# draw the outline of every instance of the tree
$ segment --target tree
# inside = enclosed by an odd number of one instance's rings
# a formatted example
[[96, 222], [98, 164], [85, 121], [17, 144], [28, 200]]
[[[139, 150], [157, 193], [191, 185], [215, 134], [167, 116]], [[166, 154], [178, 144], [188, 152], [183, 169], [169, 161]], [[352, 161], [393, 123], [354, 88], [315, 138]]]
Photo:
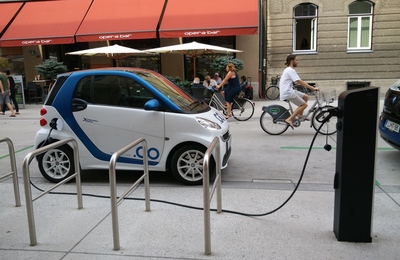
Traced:
[[242, 70], [243, 68], [243, 61], [240, 60], [235, 58], [232, 56], [220, 56], [216, 58], [215, 58], [211, 64], [211, 68], [216, 71], [225, 71], [226, 65], [231, 62], [232, 63], [235, 65], [235, 69], [238, 71]]
[[56, 79], [56, 76], [61, 73], [67, 72], [67, 67], [62, 63], [64, 62], [59, 62], [55, 60], [51, 59], [45, 59], [42, 64], [35, 66], [36, 72], [45, 78], [43, 79]]

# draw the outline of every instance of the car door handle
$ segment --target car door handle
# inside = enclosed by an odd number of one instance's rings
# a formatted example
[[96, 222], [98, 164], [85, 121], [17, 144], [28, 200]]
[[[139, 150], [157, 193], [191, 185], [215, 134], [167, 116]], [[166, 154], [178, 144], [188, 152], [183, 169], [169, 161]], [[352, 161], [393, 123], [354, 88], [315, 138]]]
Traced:
[[88, 104], [85, 100], [77, 98], [73, 98], [72, 103], [72, 110], [73, 112], [85, 110], [86, 109]]

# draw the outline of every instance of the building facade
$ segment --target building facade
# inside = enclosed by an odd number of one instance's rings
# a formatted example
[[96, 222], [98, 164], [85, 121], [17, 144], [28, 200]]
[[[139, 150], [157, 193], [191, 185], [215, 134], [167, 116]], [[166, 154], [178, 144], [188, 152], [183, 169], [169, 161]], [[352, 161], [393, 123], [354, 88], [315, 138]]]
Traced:
[[284, 62], [287, 54], [297, 54], [299, 58], [299, 65], [297, 70], [301, 78], [309, 82], [314, 82], [321, 88], [335, 88], [339, 91], [366, 86], [376, 86], [381, 88], [381, 93], [385, 93], [387, 88], [400, 78], [400, 0], [380, 0], [370, 1], [348, 0], [329, 1], [323, 0], [304, 1], [296, 0], [266, 0], [266, 37], [267, 45], [266, 49], [267, 71], [268, 78], [281, 73], [285, 67]]
[[[177, 44], [194, 40], [224, 47], [239, 49], [245, 49], [246, 53], [236, 57], [244, 62], [245, 71], [253, 80], [257, 80], [257, 60], [258, 0], [238, 1], [233, 6], [229, 0], [205, 0], [201, 1], [183, 0], [112, 0], [63, 0], [55, 1], [37, 0], [35, 1], [13, 1], [0, 3], [0, 55], [12, 62], [14, 72], [25, 75], [27, 82], [33, 80], [36, 74], [35, 67], [45, 59], [56, 59], [63, 62], [71, 70], [115, 66], [112, 59], [105, 57], [78, 57], [65, 54], [79, 50], [117, 44], [141, 50]], [[120, 61], [120, 66], [142, 67], [159, 71], [164, 75], [183, 79], [192, 80], [192, 66], [188, 66], [188, 59], [184, 55], [168, 54], [144, 57], [132, 56]], [[199, 69], [201, 74], [217, 72], [209, 69], [211, 57], [198, 59]]]
[[[195, 1], [183, 0], [156, 0], [149, 9], [149, 1], [141, 0], [137, 1], [121, 0], [116, 1], [125, 4], [115, 16], [110, 13], [107, 0], [63, 0], [56, 3], [52, 1], [13, 1], [9, 3], [1, 3], [0, 38], [0, 55], [13, 61], [13, 67], [17, 73], [24, 75], [29, 82], [36, 74], [35, 66], [48, 58], [54, 58], [65, 63], [70, 70], [109, 66], [113, 66], [113, 61], [106, 57], [73, 57], [64, 54], [72, 51], [103, 46], [116, 43], [126, 46], [141, 49], [172, 45], [195, 39], [218, 43], [213, 39], [219, 39], [226, 44], [221, 46], [245, 51], [234, 56], [244, 62], [244, 69], [238, 73], [249, 77], [256, 92], [263, 98], [262, 90], [269, 86], [271, 78], [282, 73], [285, 59], [288, 54], [297, 54], [300, 61], [297, 71], [303, 80], [316, 83], [320, 88], [336, 88], [338, 92], [357, 87], [378, 86], [383, 94], [400, 76], [400, 0], [340, 0], [336, 1], [320, 0], [307, 1], [297, 0], [264, 0], [236, 1], [214, 0]], [[127, 58], [124, 65], [131, 66], [143, 66], [160, 70], [165, 75], [190, 80], [190, 70], [184, 55], [163, 54], [155, 58], [147, 59], [135, 58]], [[62, 17], [63, 27], [56, 23], [62, 18], [56, 12], [57, 7], [61, 12], [72, 7], [76, 9], [83, 8], [78, 14]], [[227, 6], [236, 6], [235, 10], [223, 14]], [[118, 19], [130, 19], [139, 18], [129, 23]], [[218, 3], [218, 9], [210, 8]], [[47, 37], [56, 30], [55, 36]], [[210, 61], [198, 61], [205, 64]], [[7, 21], [5, 13], [10, 17]], [[26, 27], [20, 28], [24, 22]], [[66, 7], [60, 7], [64, 2]], [[6, 11], [6, 5], [11, 7]], [[106, 12], [106, 18], [101, 19]], [[34, 18], [28, 18], [33, 13]]]

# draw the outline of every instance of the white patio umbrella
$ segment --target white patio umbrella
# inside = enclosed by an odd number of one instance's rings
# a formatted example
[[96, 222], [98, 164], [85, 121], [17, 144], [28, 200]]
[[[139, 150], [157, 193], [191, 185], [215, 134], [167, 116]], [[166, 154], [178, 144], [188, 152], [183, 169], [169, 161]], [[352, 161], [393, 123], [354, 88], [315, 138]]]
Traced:
[[194, 70], [194, 77], [196, 77], [196, 58], [202, 56], [206, 54], [225, 53], [225, 54], [236, 53], [244, 52], [244, 51], [233, 49], [222, 47], [206, 44], [200, 43], [193, 41], [194, 42], [175, 45], [168, 46], [145, 50], [145, 52], [162, 53], [168, 53], [183, 54], [193, 58]]
[[115, 59], [117, 68], [119, 64], [119, 60], [127, 57], [134, 54], [149, 54], [148, 52], [135, 49], [122, 46], [121, 46], [117, 44], [109, 46], [94, 48], [66, 53], [66, 55], [73, 55], [90, 56], [94, 56], [98, 55], [105, 56]]

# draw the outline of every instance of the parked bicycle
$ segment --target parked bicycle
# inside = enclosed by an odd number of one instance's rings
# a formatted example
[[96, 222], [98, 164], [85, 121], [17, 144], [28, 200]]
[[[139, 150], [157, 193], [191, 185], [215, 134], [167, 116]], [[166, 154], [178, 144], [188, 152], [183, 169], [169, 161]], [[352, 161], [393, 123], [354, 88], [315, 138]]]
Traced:
[[[336, 129], [337, 117], [333, 116], [326, 121], [331, 112], [335, 107], [328, 105], [335, 100], [336, 94], [335, 88], [329, 91], [322, 91], [314, 92], [315, 100], [306, 114], [301, 119], [297, 118], [293, 120], [293, 126], [298, 127], [312, 115], [310, 122], [310, 127], [313, 127], [317, 131], [324, 122], [324, 124], [320, 130], [320, 133], [324, 135], [332, 135], [338, 130]], [[289, 109], [277, 104], [267, 106], [263, 106], [262, 110], [263, 110], [260, 120], [261, 128], [267, 133], [271, 135], [279, 135], [285, 132], [289, 126], [285, 121], [293, 112], [293, 108], [291, 102], [286, 100], [289, 105]]]
[[[232, 105], [232, 115], [236, 120], [241, 121], [245, 121], [249, 119], [253, 116], [254, 112], [254, 103], [250, 100], [246, 98], [238, 96], [234, 98], [234, 101]], [[220, 111], [225, 115], [227, 115], [227, 108], [225, 104], [226, 102], [224, 98], [220, 92], [214, 88], [213, 89], [209, 89], [212, 93], [213, 91], [209, 104], [209, 106], [213, 107]]]
[[305, 94], [313, 94], [315, 93], [311, 91], [313, 90], [310, 90], [307, 88], [299, 84], [293, 84], [293, 88], [296, 90]]
[[[279, 84], [280, 80], [280, 75], [276, 75], [278, 76], [271, 77], [271, 83], [269, 87], [268, 87], [266, 91], [266, 95], [267, 99], [274, 100], [279, 98], [280, 94]], [[293, 84], [293, 88], [303, 93], [308, 94], [312, 94], [307, 88], [299, 84]], [[308, 83], [313, 86], [316, 84], [312, 83]]]
[[[293, 84], [293, 88], [296, 90], [309, 95], [313, 95], [314, 93], [313, 91], [299, 84]], [[315, 83], [307, 83], [310, 85], [314, 87], [315, 85]]]
[[274, 100], [279, 98], [280, 92], [279, 87], [280, 75], [276, 75], [278, 76], [271, 77], [271, 83], [269, 87], [267, 88], [266, 93], [266, 97], [271, 100]]

